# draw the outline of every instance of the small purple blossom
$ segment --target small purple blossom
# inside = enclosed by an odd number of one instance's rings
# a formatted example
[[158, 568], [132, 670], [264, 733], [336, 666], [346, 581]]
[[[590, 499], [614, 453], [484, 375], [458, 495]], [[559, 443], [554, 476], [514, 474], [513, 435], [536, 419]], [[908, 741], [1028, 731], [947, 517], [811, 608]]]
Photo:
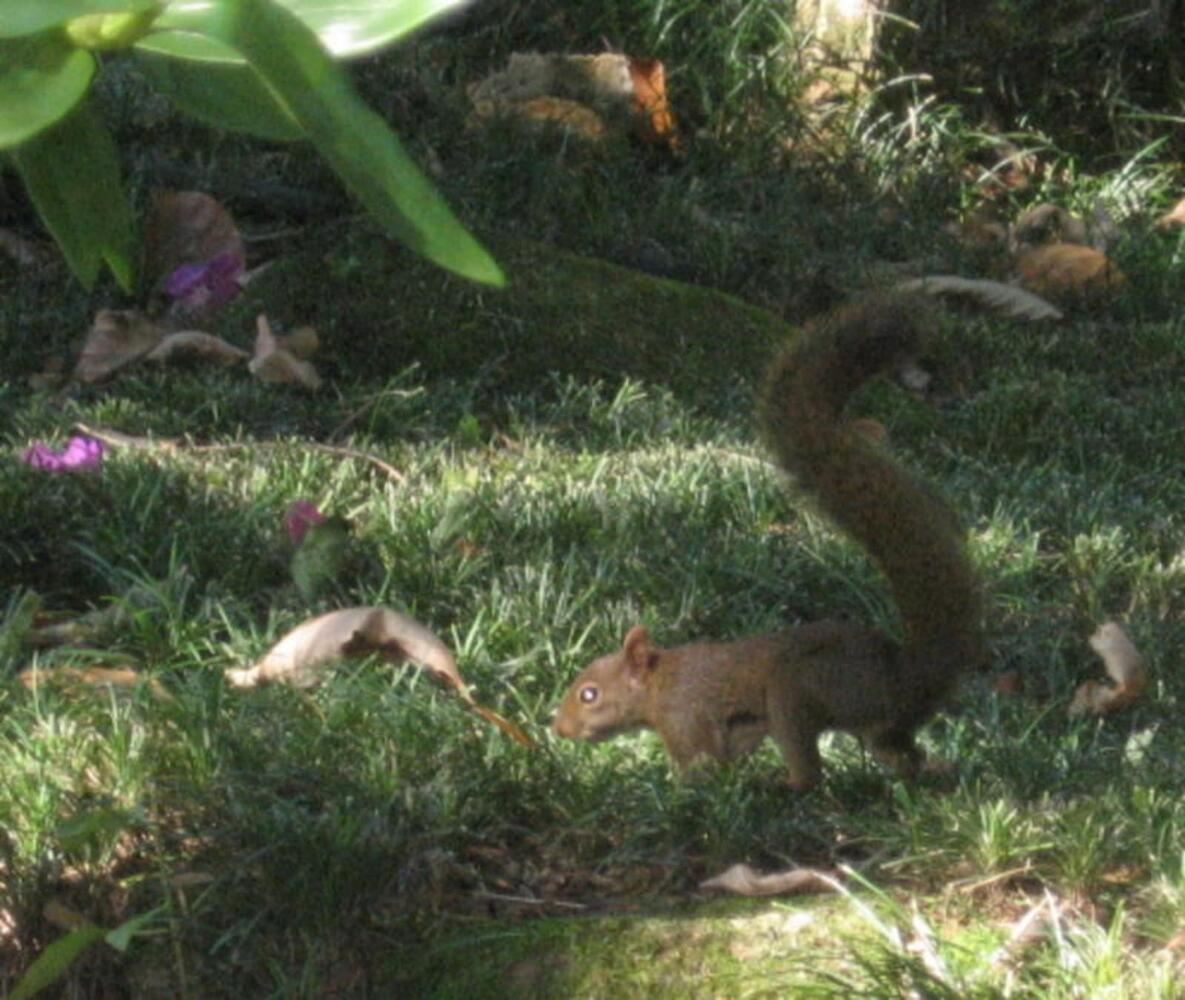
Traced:
[[298, 547], [309, 529], [314, 525], [323, 523], [328, 519], [308, 500], [297, 500], [289, 507], [284, 518], [284, 526], [293, 545]]
[[25, 462], [35, 468], [55, 473], [84, 471], [97, 468], [102, 462], [104, 451], [101, 441], [85, 436], [73, 436], [63, 451], [56, 451], [44, 443], [36, 443], [26, 451], [23, 457]]
[[217, 308], [226, 304], [241, 292], [241, 279], [244, 274], [243, 259], [235, 251], [225, 251], [202, 263], [182, 265], [169, 275], [164, 286], [165, 292], [187, 310], [195, 310], [206, 307]]

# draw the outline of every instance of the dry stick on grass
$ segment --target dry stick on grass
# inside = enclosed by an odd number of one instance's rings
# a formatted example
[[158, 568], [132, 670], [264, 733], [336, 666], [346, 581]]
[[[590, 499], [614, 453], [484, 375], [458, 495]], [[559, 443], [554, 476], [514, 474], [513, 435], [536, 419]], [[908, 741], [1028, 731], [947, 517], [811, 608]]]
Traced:
[[[291, 442], [242, 442], [219, 444], [198, 445], [167, 438], [147, 438], [128, 435], [117, 431], [95, 427], [79, 422], [74, 425], [75, 430], [113, 447], [124, 447], [141, 450], [199, 454], [240, 451], [251, 448], [269, 448], [292, 447]], [[339, 457], [359, 460], [367, 462], [397, 484], [405, 484], [406, 478], [398, 469], [374, 455], [351, 448], [314, 442], [303, 442], [297, 446]]]

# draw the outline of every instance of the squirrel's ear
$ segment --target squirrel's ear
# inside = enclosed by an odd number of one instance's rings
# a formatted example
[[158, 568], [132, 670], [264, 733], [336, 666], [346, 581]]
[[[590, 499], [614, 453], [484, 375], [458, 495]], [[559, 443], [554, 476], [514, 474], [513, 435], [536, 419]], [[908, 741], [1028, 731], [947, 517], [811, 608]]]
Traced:
[[643, 626], [635, 626], [630, 629], [625, 638], [623, 648], [624, 657], [631, 672], [636, 676], [641, 677], [649, 672], [657, 658], [656, 652], [649, 639], [648, 630]]

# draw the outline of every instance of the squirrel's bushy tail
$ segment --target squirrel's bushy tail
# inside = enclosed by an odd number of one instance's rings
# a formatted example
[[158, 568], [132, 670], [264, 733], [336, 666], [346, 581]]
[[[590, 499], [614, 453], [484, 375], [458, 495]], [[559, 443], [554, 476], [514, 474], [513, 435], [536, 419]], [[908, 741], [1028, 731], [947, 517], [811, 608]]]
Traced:
[[867, 380], [917, 354], [922, 336], [922, 310], [916, 300], [904, 296], [869, 300], [811, 325], [774, 360], [767, 375], [761, 406], [761, 421], [782, 466], [836, 523], [864, 547], [888, 578], [903, 624], [910, 685], [923, 702], [940, 696], [955, 682], [959, 671], [981, 656], [979, 591], [955, 514], [941, 498], [889, 458], [885, 451], [848, 426], [842, 411], [850, 395]]

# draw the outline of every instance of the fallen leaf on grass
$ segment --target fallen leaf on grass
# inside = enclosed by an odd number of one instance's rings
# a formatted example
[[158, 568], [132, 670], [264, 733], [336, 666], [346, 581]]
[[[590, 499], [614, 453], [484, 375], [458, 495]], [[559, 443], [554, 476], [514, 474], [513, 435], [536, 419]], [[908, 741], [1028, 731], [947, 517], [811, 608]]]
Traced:
[[629, 58], [628, 63], [634, 94], [634, 104], [638, 136], [645, 143], [673, 150], [678, 150], [679, 141], [673, 114], [670, 109], [666, 91], [664, 65], [660, 60], [652, 58]]
[[147, 361], [165, 362], [177, 355], [189, 355], [224, 363], [231, 363], [252, 357], [249, 352], [234, 346], [216, 336], [199, 331], [181, 331], [167, 336], [154, 348], [144, 356]]
[[179, 268], [188, 265], [206, 266], [223, 255], [233, 255], [241, 263], [245, 258], [244, 244], [230, 213], [213, 198], [203, 192], [158, 190], [153, 192], [151, 208], [145, 224], [143, 245], [145, 278], [150, 287], [157, 288]]
[[738, 862], [721, 874], [700, 883], [701, 889], [718, 889], [746, 896], [763, 896], [831, 892], [838, 892], [835, 874], [807, 868], [796, 868], [774, 873], [760, 873], [747, 864]]
[[948, 295], [970, 299], [979, 306], [1012, 318], [1034, 321], [1048, 319], [1062, 319], [1063, 313], [1043, 298], [1016, 286], [991, 280], [969, 279], [951, 275], [934, 275], [907, 281], [898, 286], [898, 290], [904, 292], [920, 292], [932, 295]]
[[298, 359], [305, 360], [312, 356], [320, 346], [319, 335], [314, 327], [305, 325], [297, 328], [290, 333], [274, 335], [279, 348], [285, 350]]
[[1156, 225], [1159, 228], [1169, 228], [1173, 226], [1185, 226], [1185, 197], [1168, 212], [1163, 215], [1157, 220]]
[[463, 680], [451, 651], [431, 630], [412, 618], [388, 608], [370, 606], [337, 610], [306, 621], [283, 637], [251, 668], [226, 670], [225, 675], [230, 686], [247, 688], [269, 683], [284, 683], [300, 687], [316, 685], [325, 666], [338, 659], [375, 653], [391, 664], [409, 660], [427, 669], [455, 691], [471, 709], [524, 746], [533, 746], [533, 740], [520, 728], [496, 713], [476, 703]]
[[1020, 284], [1031, 293], [1061, 302], [1097, 298], [1111, 293], [1126, 284], [1126, 277], [1107, 256], [1091, 247], [1062, 243], [1035, 247], [1018, 255], [1017, 264]]
[[86, 337], [73, 373], [74, 377], [84, 382], [93, 383], [106, 378], [122, 367], [144, 356], [159, 344], [164, 334], [163, 326], [136, 310], [99, 310]]
[[22, 671], [16, 679], [29, 691], [36, 691], [43, 685], [51, 685], [74, 691], [98, 688], [105, 688], [120, 693], [128, 694], [143, 684], [158, 701], [173, 701], [172, 697], [157, 678], [145, 677], [132, 669], [96, 667], [80, 668], [64, 667], [46, 668], [34, 667]]
[[474, 115], [480, 121], [496, 118], [510, 118], [529, 125], [542, 127], [553, 126], [560, 128], [590, 142], [600, 141], [606, 137], [608, 130], [604, 120], [595, 110], [577, 101], [553, 96], [540, 96], [525, 101], [503, 102], [480, 102], [474, 105]]
[[1087, 681], [1077, 689], [1068, 710], [1070, 716], [1107, 714], [1127, 706], [1139, 698], [1146, 685], [1146, 670], [1143, 657], [1119, 624], [1115, 622], [1106, 622], [1099, 627], [1089, 640], [1092, 649], [1103, 659], [1105, 670], [1115, 685], [1111, 686], [1094, 681]]
[[[249, 370], [263, 382], [278, 383], [295, 383], [314, 390], [320, 386], [322, 380], [312, 364], [299, 358], [284, 346], [285, 341], [272, 330], [266, 315], [261, 313], [257, 318], [257, 332], [253, 356], [248, 363]], [[307, 346], [307, 341], [297, 341], [302, 350]]]

